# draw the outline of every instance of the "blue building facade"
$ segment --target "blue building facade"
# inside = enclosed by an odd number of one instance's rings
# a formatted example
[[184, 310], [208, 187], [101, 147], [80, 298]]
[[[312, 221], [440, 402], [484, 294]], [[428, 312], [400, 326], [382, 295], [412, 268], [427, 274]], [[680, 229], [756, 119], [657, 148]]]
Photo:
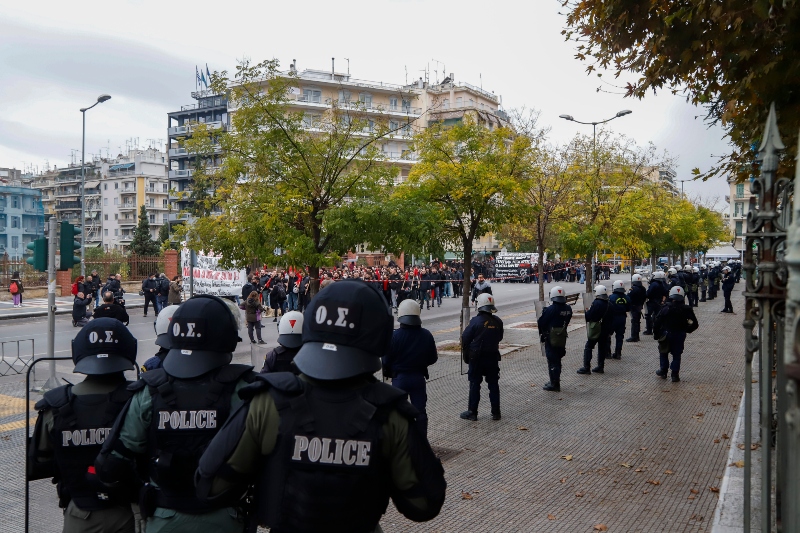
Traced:
[[44, 236], [44, 212], [42, 204], [42, 194], [40, 190], [25, 186], [20, 181], [0, 181], [0, 256], [7, 254], [10, 259], [21, 259], [28, 253], [26, 245], [36, 239]]

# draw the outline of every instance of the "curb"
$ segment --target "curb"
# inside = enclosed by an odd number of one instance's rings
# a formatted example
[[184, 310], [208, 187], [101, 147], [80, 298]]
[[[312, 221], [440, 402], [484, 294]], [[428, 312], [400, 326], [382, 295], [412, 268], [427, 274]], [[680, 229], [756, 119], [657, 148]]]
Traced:
[[[30, 312], [14, 314], [6, 314], [0, 315], [0, 321], [13, 319], [47, 317], [48, 313], [45, 311], [38, 311], [34, 312]], [[69, 308], [58, 307], [55, 313], [57, 315], [68, 315], [73, 311]], [[133, 303], [129, 305], [126, 305], [126, 309], [135, 309], [144, 307], [144, 303]]]

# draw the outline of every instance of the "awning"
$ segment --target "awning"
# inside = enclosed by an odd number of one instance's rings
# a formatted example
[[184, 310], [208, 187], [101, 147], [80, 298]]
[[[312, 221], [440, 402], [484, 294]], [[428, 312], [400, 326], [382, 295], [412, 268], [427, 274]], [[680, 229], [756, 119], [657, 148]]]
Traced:
[[135, 163], [126, 163], [124, 164], [118, 164], [110, 166], [109, 169], [110, 172], [117, 171], [133, 169], [135, 167]]
[[741, 252], [737, 250], [731, 245], [725, 245], [727, 246], [716, 247], [711, 249], [706, 253], [705, 257], [710, 258], [737, 258], [741, 256]]
[[99, 186], [100, 182], [99, 180], [92, 180], [94, 181], [89, 181], [85, 182], [85, 188], [95, 188]]

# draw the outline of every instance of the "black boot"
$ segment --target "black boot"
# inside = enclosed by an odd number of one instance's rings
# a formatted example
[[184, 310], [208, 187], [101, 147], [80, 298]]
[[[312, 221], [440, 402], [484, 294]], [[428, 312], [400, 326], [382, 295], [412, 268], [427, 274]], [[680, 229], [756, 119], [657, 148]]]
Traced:
[[620, 360], [621, 358], [621, 353], [614, 353], [611, 358], [613, 359]]
[[499, 407], [497, 408], [493, 408], [491, 411], [491, 418], [494, 422], [501, 419], [501, 413]]
[[660, 369], [656, 371], [656, 375], [662, 378], [662, 379], [666, 379], [667, 377], [667, 370], [663, 369]]
[[550, 382], [549, 382], [543, 386], [543, 390], [548, 391], [560, 392], [560, 383], [556, 383], [554, 384]]
[[633, 337], [626, 339], [625, 343], [626, 342], [639, 342], [640, 340], [638, 336], [637, 337]]
[[592, 372], [596, 373], [600, 373], [603, 374], [604, 372], [604, 368], [599, 366], [598, 366], [594, 368], [593, 367]]
[[586, 374], [591, 374], [591, 369], [587, 366], [583, 367], [582, 367], [577, 370], [577, 374], [588, 375]]
[[[673, 383], [676, 382], [680, 382], [679, 374], [675, 372], [673, 372], [671, 376], [671, 380]], [[666, 378], [666, 374], [664, 377]]]
[[653, 334], [652, 330], [645, 330], [645, 331], [641, 333], [644, 335], [653, 335]]
[[466, 411], [465, 411], [460, 414], [460, 418], [467, 420], [473, 421], [477, 421], [477, 413], [474, 411], [468, 410]]

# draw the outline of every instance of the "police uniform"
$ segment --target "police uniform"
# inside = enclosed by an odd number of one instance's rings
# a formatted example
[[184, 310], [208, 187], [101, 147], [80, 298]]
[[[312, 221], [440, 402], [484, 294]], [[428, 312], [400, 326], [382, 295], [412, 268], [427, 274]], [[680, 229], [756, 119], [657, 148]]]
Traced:
[[646, 328], [644, 335], [653, 335], [653, 322], [654, 318], [658, 313], [663, 303], [663, 300], [669, 295], [669, 289], [664, 282], [664, 278], [653, 278], [650, 282], [646, 293], [647, 299], [646, 305], [647, 307], [647, 312], [645, 316]]
[[[538, 329], [544, 341], [545, 351], [548, 366], [549, 382], [542, 388], [547, 391], [560, 391], [560, 378], [562, 367], [561, 359], [566, 355], [567, 328], [572, 317], [572, 308], [567, 304], [561, 287], [554, 287], [551, 291], [551, 305], [544, 309], [537, 322]], [[556, 291], [556, 296], [553, 296], [553, 291]]]
[[708, 299], [711, 300], [715, 299], [717, 295], [719, 287], [719, 282], [720, 270], [716, 262], [711, 268], [708, 273], [709, 283], [709, 295]]
[[699, 278], [700, 296], [699, 302], [705, 302], [707, 299], [707, 295], [708, 287], [709, 283], [708, 272], [706, 265], [701, 265], [700, 270]]
[[27, 466], [30, 480], [53, 477], [57, 485], [60, 507], [64, 508], [63, 532], [78, 533], [134, 532], [135, 522], [131, 505], [136, 499], [135, 487], [125, 486], [109, 489], [97, 479], [94, 469], [94, 461], [108, 435], [117, 416], [131, 396], [123, 371], [134, 369], [138, 343], [123, 324], [116, 319], [100, 318], [92, 321], [81, 330], [72, 342], [72, 355], [76, 372], [88, 375], [84, 381], [75, 385], [68, 384], [48, 391], [35, 407], [39, 412], [29, 451]]
[[731, 300], [730, 299], [735, 283], [735, 277], [732, 273], [730, 267], [724, 267], [722, 275], [722, 288], [724, 299], [724, 307], [722, 312], [729, 313], [734, 313]]
[[243, 516], [232, 502], [216, 506], [197, 500], [194, 488], [194, 474], [201, 454], [228, 417], [242, 403], [237, 392], [255, 377], [250, 366], [229, 364], [238, 341], [238, 325], [231, 306], [217, 297], [202, 295], [184, 302], [173, 314], [169, 331], [170, 350], [161, 368], [146, 372], [140, 380], [129, 388], [134, 394], [105, 443], [96, 463], [97, 472], [103, 481], [113, 486], [130, 482], [130, 461], [138, 458], [147, 460], [149, 482], [144, 485], [139, 498], [142, 514], [147, 520], [147, 533], [192, 531], [241, 532], [244, 526]]
[[499, 364], [500, 358], [499, 343], [503, 338], [504, 332], [502, 320], [492, 314], [496, 312], [494, 304], [494, 297], [486, 292], [477, 296], [478, 313], [469, 323], [462, 333], [461, 344], [463, 348], [465, 362], [469, 363], [468, 377], [470, 385], [469, 389], [468, 410], [460, 414], [461, 418], [469, 420], [477, 420], [477, 410], [480, 399], [481, 383], [485, 377], [489, 391], [492, 419], [497, 420], [501, 419], [500, 406], [499, 383]]
[[615, 334], [615, 348], [612, 357], [614, 359], [621, 359], [621, 353], [625, 336], [626, 325], [627, 321], [627, 315], [630, 310], [631, 302], [629, 297], [625, 292], [624, 286], [614, 290], [609, 298], [610, 310], [613, 322], [613, 330]]
[[[670, 298], [655, 318], [655, 328], [654, 335], [658, 342], [660, 361], [660, 368], [656, 373], [661, 379], [666, 379], [668, 369], [672, 372], [671, 378], [674, 383], [680, 381], [679, 375], [681, 364], [681, 359], [687, 334], [696, 330], [699, 324], [692, 308], [684, 303], [683, 289], [671, 289]], [[669, 354], [672, 354], [672, 363], [669, 362]]]
[[[600, 329], [599, 336], [594, 339], [588, 338], [584, 349], [583, 366], [577, 370], [578, 374], [604, 373], [604, 364], [605, 360], [610, 354], [610, 337], [613, 330], [613, 320], [610, 310], [610, 306], [607, 294], [604, 293], [597, 296], [590, 307], [585, 313], [585, 320], [588, 325], [593, 322], [600, 322]], [[598, 346], [598, 364], [595, 368], [591, 369], [591, 363], [594, 346]]]
[[628, 293], [628, 297], [630, 301], [631, 327], [631, 337], [625, 340], [627, 342], [639, 342], [640, 338], [640, 334], [642, 311], [646, 301], [646, 291], [642, 284], [640, 275], [634, 275], [631, 288]]
[[271, 350], [266, 354], [264, 364], [260, 373], [275, 372], [286, 372], [299, 373], [293, 361], [302, 344], [302, 330], [304, 322], [303, 314], [297, 311], [290, 311], [282, 316], [278, 326], [278, 339], [279, 346]]
[[238, 498], [249, 484], [253, 487], [250, 531], [255, 531], [256, 525], [268, 527], [274, 533], [338, 532], [361, 533], [380, 531], [378, 524], [391, 498], [399, 512], [416, 522], [435, 518], [444, 502], [446, 485], [441, 464], [414, 422], [416, 412], [399, 389], [377, 381], [371, 374], [381, 369], [380, 357], [389, 347], [393, 326], [392, 314], [382, 295], [367, 283], [356, 280], [343, 280], [326, 288], [313, 299], [304, 315], [303, 346], [294, 361], [302, 373], [298, 376], [285, 373], [259, 374], [254, 384], [240, 392], [245, 402], [210, 444], [200, 462], [197, 474], [197, 494], [212, 505]]
[[429, 330], [422, 327], [419, 308], [414, 301], [401, 302], [398, 308], [398, 320], [400, 327], [394, 331], [388, 352], [382, 357], [383, 375], [392, 379], [392, 385], [406, 392], [410, 402], [419, 412], [417, 419], [421, 432], [426, 436], [428, 426], [426, 381], [429, 377], [428, 367], [436, 363], [438, 356], [435, 340]]

